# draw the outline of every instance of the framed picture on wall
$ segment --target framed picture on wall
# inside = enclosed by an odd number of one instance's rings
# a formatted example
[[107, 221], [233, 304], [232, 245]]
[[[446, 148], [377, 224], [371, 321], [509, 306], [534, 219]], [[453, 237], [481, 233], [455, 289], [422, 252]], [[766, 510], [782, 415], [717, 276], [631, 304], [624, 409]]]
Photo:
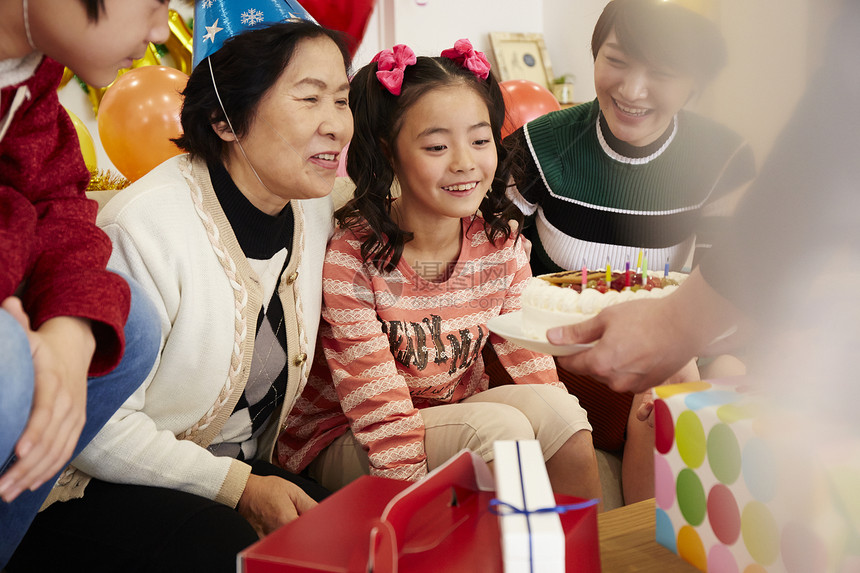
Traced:
[[490, 32], [490, 42], [496, 65], [498, 80], [503, 81], [514, 79], [523, 79], [535, 82], [551, 90], [552, 89], [553, 75], [549, 57], [542, 34], [536, 33], [524, 33]]

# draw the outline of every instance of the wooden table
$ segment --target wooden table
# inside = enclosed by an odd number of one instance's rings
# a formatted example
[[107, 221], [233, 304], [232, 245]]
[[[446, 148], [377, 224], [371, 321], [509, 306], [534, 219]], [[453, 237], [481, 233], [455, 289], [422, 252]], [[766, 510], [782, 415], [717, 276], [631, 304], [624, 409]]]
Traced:
[[658, 544], [655, 539], [655, 500], [651, 499], [598, 514], [598, 522], [602, 571], [608, 573], [640, 572], [645, 573], [666, 573], [683, 572], [696, 573], [697, 569], [666, 548]]

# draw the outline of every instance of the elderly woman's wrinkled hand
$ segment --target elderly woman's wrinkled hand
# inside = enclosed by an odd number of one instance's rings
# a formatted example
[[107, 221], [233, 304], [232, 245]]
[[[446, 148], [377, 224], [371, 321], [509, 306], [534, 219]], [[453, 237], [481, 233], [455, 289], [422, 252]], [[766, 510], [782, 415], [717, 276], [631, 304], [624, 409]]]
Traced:
[[261, 538], [293, 520], [317, 504], [299, 486], [277, 476], [259, 476], [251, 474], [247, 482], [245, 489], [239, 501], [237, 508], [239, 512], [254, 528]]

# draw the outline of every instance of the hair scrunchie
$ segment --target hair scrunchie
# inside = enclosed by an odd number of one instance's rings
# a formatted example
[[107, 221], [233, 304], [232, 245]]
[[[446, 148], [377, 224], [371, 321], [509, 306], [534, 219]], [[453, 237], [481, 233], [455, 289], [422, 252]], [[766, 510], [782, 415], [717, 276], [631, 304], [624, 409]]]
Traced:
[[488, 78], [491, 67], [484, 53], [474, 49], [471, 43], [468, 39], [460, 39], [455, 43], [453, 48], [447, 49], [442, 52], [441, 56], [452, 60], [469, 70], [477, 77], [483, 80]]
[[378, 63], [376, 77], [385, 88], [393, 95], [399, 96], [401, 93], [405, 69], [408, 65], [413, 65], [418, 61], [412, 49], [403, 44], [399, 44], [390, 49], [385, 49], [376, 54], [371, 61]]

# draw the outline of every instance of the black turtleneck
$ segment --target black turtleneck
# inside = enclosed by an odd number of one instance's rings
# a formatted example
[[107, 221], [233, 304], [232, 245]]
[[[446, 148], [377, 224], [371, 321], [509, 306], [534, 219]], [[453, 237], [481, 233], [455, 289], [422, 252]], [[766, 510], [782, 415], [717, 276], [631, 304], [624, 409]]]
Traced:
[[[216, 455], [232, 457], [241, 460], [249, 459], [256, 454], [256, 441], [282, 404], [288, 383], [287, 365], [288, 345], [285, 323], [285, 315], [276, 284], [260, 308], [256, 323], [255, 341], [250, 373], [243, 392], [232, 411], [230, 425], [250, 428], [251, 437], [240, 442], [237, 437], [208, 446]], [[212, 186], [244, 254], [249, 260], [268, 262], [286, 248], [287, 254], [281, 272], [289, 264], [294, 230], [293, 210], [289, 204], [276, 215], [269, 215], [256, 208], [240, 191], [223, 165], [219, 163], [208, 167]]]
[[213, 188], [222, 208], [245, 255], [248, 259], [268, 260], [284, 247], [288, 251], [287, 265], [292, 249], [292, 241], [294, 229], [294, 215], [291, 207], [288, 203], [277, 215], [269, 215], [256, 208], [238, 188], [221, 162], [208, 166]]
[[650, 144], [641, 147], [632, 145], [617, 138], [611, 131], [602, 110], [599, 117], [600, 128], [607, 145], [614, 151], [620, 155], [629, 158], [635, 159], [647, 157], [651, 155], [661, 148], [671, 135], [675, 124], [673, 120], [664, 132], [657, 140]]

